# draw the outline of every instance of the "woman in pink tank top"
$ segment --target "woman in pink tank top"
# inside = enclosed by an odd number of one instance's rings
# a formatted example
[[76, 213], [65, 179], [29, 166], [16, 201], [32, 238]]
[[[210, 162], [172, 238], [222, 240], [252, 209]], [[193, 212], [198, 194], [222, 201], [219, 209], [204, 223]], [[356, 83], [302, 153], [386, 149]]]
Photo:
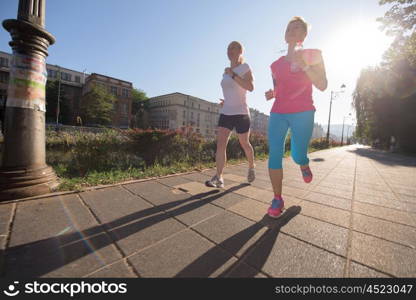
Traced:
[[283, 175], [282, 162], [285, 140], [289, 127], [291, 131], [291, 155], [294, 161], [299, 165], [304, 180], [307, 184], [312, 181], [312, 173], [309, 167], [309, 160], [307, 156], [308, 147], [313, 129], [315, 108], [313, 104], [312, 93], [313, 85], [323, 92], [327, 87], [327, 82], [324, 64], [320, 51], [316, 49], [302, 49], [302, 44], [307, 35], [308, 25], [301, 17], [293, 17], [286, 28], [285, 39], [288, 45], [287, 55], [281, 57], [272, 63], [271, 67], [274, 89], [267, 91], [265, 95], [267, 100], [275, 99], [270, 115], [268, 134], [269, 148], [269, 173], [275, 196], [268, 210], [269, 217], [279, 217], [285, 204], [282, 198], [282, 185]]

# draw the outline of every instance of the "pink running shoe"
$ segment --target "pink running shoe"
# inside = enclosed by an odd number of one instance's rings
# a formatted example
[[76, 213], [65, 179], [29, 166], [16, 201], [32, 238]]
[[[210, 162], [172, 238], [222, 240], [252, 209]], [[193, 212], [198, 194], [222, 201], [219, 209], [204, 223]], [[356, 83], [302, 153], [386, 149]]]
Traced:
[[313, 179], [313, 175], [310, 168], [309, 167], [309, 166], [305, 168], [301, 168], [301, 170], [304, 182], [306, 183], [310, 183], [312, 180]]
[[274, 198], [272, 201], [271, 205], [268, 209], [268, 215], [273, 218], [276, 218], [280, 216], [284, 207], [284, 202], [282, 198], [278, 199]]

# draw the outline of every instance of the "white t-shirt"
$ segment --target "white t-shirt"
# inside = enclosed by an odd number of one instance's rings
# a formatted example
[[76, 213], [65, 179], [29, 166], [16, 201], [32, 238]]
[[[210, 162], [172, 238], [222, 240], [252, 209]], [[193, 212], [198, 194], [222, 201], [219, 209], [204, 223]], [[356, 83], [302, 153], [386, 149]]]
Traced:
[[[247, 90], [241, 87], [236, 81], [232, 79], [230, 75], [224, 74], [221, 82], [221, 86], [223, 91], [224, 99], [224, 104], [220, 111], [221, 114], [228, 115], [236, 115], [249, 114], [249, 109], [246, 100], [246, 96]], [[239, 65], [232, 69], [239, 77], [243, 77], [251, 69], [247, 63], [244, 63]]]

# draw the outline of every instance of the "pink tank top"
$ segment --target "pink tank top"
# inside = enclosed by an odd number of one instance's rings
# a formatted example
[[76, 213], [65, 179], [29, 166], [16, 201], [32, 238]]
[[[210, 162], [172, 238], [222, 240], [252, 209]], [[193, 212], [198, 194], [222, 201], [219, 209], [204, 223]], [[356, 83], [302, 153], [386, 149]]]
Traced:
[[291, 63], [283, 56], [271, 65], [272, 74], [275, 81], [274, 92], [275, 90], [275, 100], [271, 110], [272, 113], [294, 113], [315, 110], [312, 97], [312, 83], [306, 73], [301, 70], [297, 72], [292, 72], [290, 67]]

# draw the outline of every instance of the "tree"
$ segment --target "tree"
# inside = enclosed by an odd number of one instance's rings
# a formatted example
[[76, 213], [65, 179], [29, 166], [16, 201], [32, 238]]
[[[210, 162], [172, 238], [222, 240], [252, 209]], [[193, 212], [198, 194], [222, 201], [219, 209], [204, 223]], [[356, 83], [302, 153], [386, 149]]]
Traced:
[[71, 108], [65, 93], [64, 87], [61, 84], [59, 92], [59, 80], [51, 81], [48, 80], [46, 86], [45, 101], [46, 99], [46, 121], [52, 123], [56, 123], [57, 113], [58, 107], [57, 102], [58, 104], [58, 93], [59, 95], [59, 116], [58, 123], [67, 124], [71, 124], [72, 115]]
[[416, 24], [416, 5], [414, 0], [381, 0], [380, 4], [393, 4], [383, 17], [378, 19], [383, 25], [388, 34], [396, 36], [395, 40], [384, 55], [382, 64], [378, 67], [365, 69], [360, 74], [353, 97], [353, 103], [355, 107], [357, 116], [357, 127], [356, 136], [371, 141], [378, 140], [381, 147], [388, 148], [392, 136], [394, 136], [401, 149], [410, 152], [416, 152], [416, 140], [413, 135], [416, 130], [416, 120], [414, 116], [416, 109], [416, 35], [414, 31]]
[[131, 127], [136, 128], [134, 127], [145, 129], [149, 127], [149, 105], [148, 98], [143, 90], [133, 88], [132, 93], [132, 115], [133, 115], [131, 123]]
[[381, 5], [389, 4], [393, 4], [391, 8], [385, 13], [384, 17], [378, 18], [378, 19], [383, 25], [382, 27], [385, 31], [387, 28], [387, 33], [391, 35], [398, 35], [403, 36], [408, 32], [412, 31], [416, 24], [416, 4], [414, 0], [380, 0], [379, 3]]
[[378, 18], [377, 20], [382, 23], [382, 28], [389, 35], [395, 36], [395, 40], [388, 51], [385, 54], [385, 63], [391, 67], [396, 64], [409, 65], [411, 68], [416, 69], [416, 34], [414, 30], [416, 27], [416, 0], [379, 0], [380, 5], [393, 4], [391, 8], [385, 13], [384, 17]]
[[116, 104], [116, 100], [114, 96], [106, 91], [104, 88], [97, 86], [93, 86], [91, 90], [82, 97], [80, 105], [81, 117], [85, 124], [94, 125], [98, 124], [101, 125], [111, 125], [114, 112], [114, 105]]

